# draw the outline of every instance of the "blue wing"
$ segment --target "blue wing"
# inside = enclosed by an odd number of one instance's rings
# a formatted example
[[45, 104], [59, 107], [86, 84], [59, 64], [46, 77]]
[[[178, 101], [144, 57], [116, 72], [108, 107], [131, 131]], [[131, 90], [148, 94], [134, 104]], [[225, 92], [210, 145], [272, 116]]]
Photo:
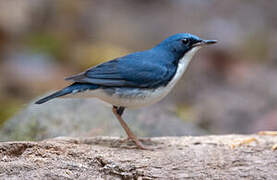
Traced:
[[158, 57], [150, 53], [139, 52], [137, 53], [131, 54], [99, 65], [87, 70], [87, 71], [77, 75], [65, 79], [70, 80], [75, 82], [84, 83], [90, 83], [100, 85], [106, 87], [127, 87], [146, 88], [150, 88], [157, 87], [162, 85], [166, 85], [174, 75], [176, 70], [176, 66], [172, 64], [165, 61], [159, 61]]

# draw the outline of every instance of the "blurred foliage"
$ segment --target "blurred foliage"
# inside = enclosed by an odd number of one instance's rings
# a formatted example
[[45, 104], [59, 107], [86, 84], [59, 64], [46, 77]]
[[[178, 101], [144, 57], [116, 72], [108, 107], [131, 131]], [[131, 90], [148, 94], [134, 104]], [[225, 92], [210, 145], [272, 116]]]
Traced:
[[21, 107], [22, 102], [18, 100], [7, 99], [5, 100], [0, 100], [0, 102], [3, 102], [1, 103], [0, 104], [0, 128], [1, 126], [5, 121], [6, 120], [14, 115]]
[[245, 40], [242, 45], [244, 54], [246, 55], [247, 59], [255, 60], [259, 62], [263, 62], [264, 64], [264, 61], [268, 60], [268, 55], [269, 49], [268, 38], [269, 38], [267, 33], [263, 32], [258, 32], [260, 33], [249, 33], [247, 37], [245, 37]]
[[195, 115], [194, 110], [191, 106], [187, 105], [183, 105], [185, 104], [177, 106], [176, 111], [177, 116], [183, 120], [186, 121], [194, 121], [196, 120], [196, 116]]
[[24, 41], [27, 47], [31, 48], [31, 50], [35, 53], [46, 53], [55, 57], [55, 59], [59, 60], [63, 60], [63, 57], [64, 49], [66, 46], [66, 42], [61, 39], [53, 34], [49, 33], [41, 33], [35, 32], [37, 33], [32, 33], [27, 36]]
[[79, 65], [81, 70], [87, 69], [89, 67], [94, 66], [105, 61], [107, 61], [118, 57], [123, 56], [129, 53], [129, 51], [123, 48], [118, 47], [120, 46], [115, 46], [111, 44], [100, 43], [96, 43], [94, 44], [87, 44], [79, 45], [75, 50], [75, 58], [74, 56], [75, 61], [73, 62], [78, 61], [74, 64], [78, 65], [77, 64]]

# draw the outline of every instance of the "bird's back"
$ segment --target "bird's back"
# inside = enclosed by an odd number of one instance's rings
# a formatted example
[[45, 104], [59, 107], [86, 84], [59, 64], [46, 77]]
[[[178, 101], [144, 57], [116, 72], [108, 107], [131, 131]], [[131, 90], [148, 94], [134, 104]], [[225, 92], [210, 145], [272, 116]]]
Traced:
[[67, 78], [65, 79], [72, 81], [82, 83], [88, 83], [95, 84], [99, 85], [103, 87], [122, 87], [145, 88], [153, 88], [161, 86], [164, 86], [171, 80], [175, 73], [177, 68], [174, 62], [174, 57], [169, 54], [152, 50], [148, 50], [146, 51], [138, 52], [109, 61], [89, 69], [83, 73]]

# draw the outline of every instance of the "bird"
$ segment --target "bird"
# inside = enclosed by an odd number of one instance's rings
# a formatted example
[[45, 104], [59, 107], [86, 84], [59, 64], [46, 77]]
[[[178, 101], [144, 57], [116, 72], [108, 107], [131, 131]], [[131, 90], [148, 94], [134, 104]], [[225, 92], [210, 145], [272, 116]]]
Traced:
[[142, 51], [136, 52], [120, 57], [114, 59], [95, 66], [79, 74], [65, 78], [66, 82], [71, 80], [72, 84], [50, 95], [35, 102], [35, 104], [41, 104], [58, 97], [66, 96], [79, 98], [82, 97], [95, 97], [112, 105], [112, 110], [114, 114], [127, 134], [129, 140], [133, 141], [138, 149], [151, 149], [144, 145], [131, 130], [123, 119], [122, 116], [126, 108], [138, 108], [156, 103], [162, 99], [172, 90], [187, 68], [194, 54], [201, 48], [208, 45], [215, 44], [217, 40], [205, 40], [198, 37], [198, 36], [187, 33], [178, 33], [170, 36], [153, 47], [153, 48]]

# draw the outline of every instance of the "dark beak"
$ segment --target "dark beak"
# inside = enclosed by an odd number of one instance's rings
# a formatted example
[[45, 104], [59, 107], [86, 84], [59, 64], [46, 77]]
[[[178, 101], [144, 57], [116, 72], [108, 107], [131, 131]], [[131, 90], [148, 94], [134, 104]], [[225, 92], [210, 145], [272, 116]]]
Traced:
[[193, 45], [193, 47], [200, 46], [210, 45], [213, 44], [217, 43], [217, 40], [202, 40], [198, 42]]

